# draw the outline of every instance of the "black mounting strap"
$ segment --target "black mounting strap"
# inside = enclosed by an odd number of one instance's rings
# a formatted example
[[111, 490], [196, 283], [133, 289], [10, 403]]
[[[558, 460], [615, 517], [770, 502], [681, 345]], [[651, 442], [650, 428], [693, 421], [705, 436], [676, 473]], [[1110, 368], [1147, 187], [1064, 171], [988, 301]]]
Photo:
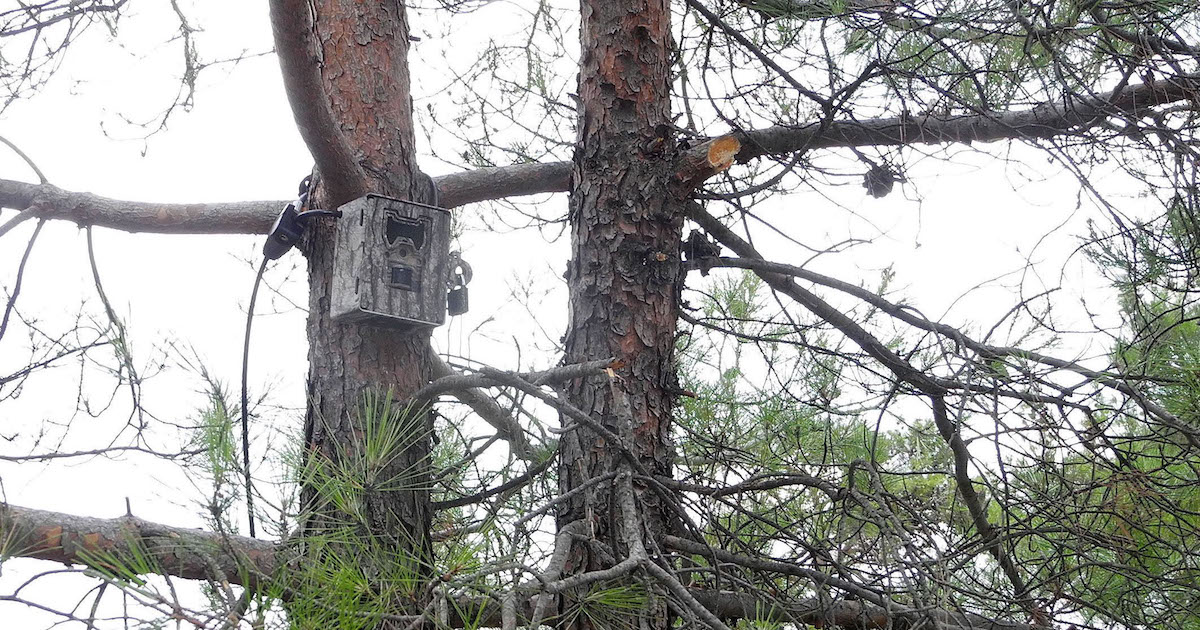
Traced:
[[297, 200], [287, 204], [281, 212], [271, 229], [263, 248], [263, 254], [266, 259], [273, 260], [280, 258], [298, 242], [304, 233], [307, 220], [315, 216], [326, 216], [341, 217], [341, 211], [337, 210], [308, 209], [310, 189], [312, 181], [311, 174], [301, 181]]

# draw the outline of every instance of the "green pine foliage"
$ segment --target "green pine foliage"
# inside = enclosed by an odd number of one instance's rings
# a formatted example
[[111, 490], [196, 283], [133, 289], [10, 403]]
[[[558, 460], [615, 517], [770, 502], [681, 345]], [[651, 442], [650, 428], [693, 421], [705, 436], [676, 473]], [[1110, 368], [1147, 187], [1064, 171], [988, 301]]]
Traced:
[[[832, 558], [869, 574], [885, 574], [894, 570], [899, 556], [917, 554], [935, 558], [937, 541], [961, 535], [962, 516], [947, 474], [950, 458], [945, 444], [927, 419], [881, 425], [879, 414], [853, 400], [861, 393], [846, 375], [847, 363], [811, 350], [829, 340], [801, 339], [786, 326], [774, 323], [765, 286], [755, 275], [748, 273], [716, 279], [699, 308], [705, 322], [723, 327], [733, 334], [719, 334], [694, 327], [680, 348], [684, 387], [695, 395], [684, 398], [679, 415], [681, 468], [676, 475], [693, 483], [715, 487], [744, 483], [798, 480], [695, 505], [710, 525], [705, 532], [714, 546], [781, 557], [810, 557], [818, 566]], [[801, 598], [814, 595], [804, 581], [779, 578], [759, 586]], [[914, 530], [926, 537], [925, 548], [913, 542]], [[711, 564], [705, 558], [692, 558], [701, 568]]]

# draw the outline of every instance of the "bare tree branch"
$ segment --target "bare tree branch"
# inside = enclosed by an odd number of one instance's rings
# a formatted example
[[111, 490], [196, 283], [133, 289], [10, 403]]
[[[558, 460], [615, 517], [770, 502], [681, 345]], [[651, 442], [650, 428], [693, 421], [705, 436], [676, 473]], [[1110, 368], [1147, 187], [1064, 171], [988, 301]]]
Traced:
[[542, 164], [535, 163], [483, 168], [443, 176], [435, 178], [439, 190], [441, 206], [452, 208], [476, 202], [508, 197], [567, 191], [570, 183], [570, 162], [554, 162]]
[[[1094, 127], [1113, 116], [1138, 117], [1154, 106], [1196, 100], [1200, 94], [1200, 79], [1190, 75], [1130, 86], [1101, 95], [1044, 103], [1023, 111], [942, 117], [913, 115], [857, 121], [842, 120], [825, 124], [816, 123], [795, 127], [773, 127], [721, 136], [701, 144], [679, 155], [676, 176], [685, 192], [729, 165], [715, 160], [732, 149], [735, 160], [743, 163], [759, 157], [823, 148], [986, 142], [1053, 137]], [[0, 206], [21, 209], [37, 206], [37, 216], [134, 232], [182, 233], [266, 233], [285, 201], [179, 204], [120, 201], [91, 194], [68, 192], [48, 184], [44, 186], [0, 179]], [[449, 208], [476, 202], [516, 196], [567, 191], [570, 178], [570, 162], [484, 168], [435, 178], [443, 206]]]
[[278, 543], [153, 523], [131, 516], [108, 519], [79, 516], [57, 512], [0, 504], [0, 550], [6, 556], [35, 558], [69, 564], [89, 565], [107, 558], [120, 558], [142, 553], [152, 559], [163, 575], [200, 580], [227, 579], [231, 582], [252, 588], [262, 585], [282, 567], [280, 549]]
[[[1026, 110], [999, 113], [991, 112], [946, 117], [916, 114], [859, 121], [847, 120], [836, 121], [823, 125], [817, 122], [795, 127], [778, 126], [733, 134], [743, 146], [737, 156], [739, 164], [766, 155], [776, 155], [821, 148], [988, 142], [1052, 137], [1097, 126], [1110, 116], [1140, 117], [1153, 107], [1183, 101], [1196, 101], [1200, 95], [1200, 76], [1186, 75], [1121, 88], [1101, 95], [1068, 98], [1065, 102], [1047, 101]], [[693, 151], [706, 150], [703, 144]]]
[[271, 0], [270, 13], [276, 49], [288, 98], [300, 133], [312, 153], [329, 196], [340, 204], [369, 193], [368, 179], [354, 150], [342, 133], [325, 92], [322, 78], [320, 53], [315, 41], [315, 28], [309, 2], [305, 0]]
[[69, 220], [82, 225], [91, 225], [133, 232], [212, 234], [229, 233], [266, 233], [284, 202], [276, 201], [257, 201], [222, 203], [172, 204], [115, 200], [90, 193], [68, 192], [50, 184], [40, 185], [0, 179], [0, 206], [19, 209], [30, 208], [40, 218]]
[[[994, 620], [977, 614], [943, 610], [922, 610], [886, 600], [872, 590], [824, 573], [791, 563], [773, 559], [744, 556], [674, 536], [668, 536], [661, 542], [668, 547], [687, 553], [710, 557], [718, 561], [736, 564], [755, 570], [807, 578], [845, 591], [865, 601], [838, 601], [827, 609], [816, 602], [807, 603], [821, 620], [829, 619], [826, 614], [837, 612], [833, 625], [846, 627], [881, 628], [916, 628], [927, 627], [990, 630], [1030, 630], [1032, 626], [1022, 623]], [[732, 615], [738, 611], [722, 609], [721, 613]], [[700, 599], [711, 610], [714, 603]], [[721, 602], [727, 606], [735, 606], [734, 602]]]
[[[151, 559], [163, 575], [194, 580], [224, 581], [249, 588], [263, 588], [287, 564], [287, 551], [279, 543], [154, 523], [131, 516], [106, 519], [0, 504], [0, 550], [6, 556], [42, 559], [66, 564], [87, 565], [140, 552]], [[1028, 630], [1026, 624], [990, 620], [979, 615], [946, 611], [916, 612], [900, 605], [888, 608], [857, 601], [818, 602], [814, 599], [783, 606], [756, 598], [750, 594], [692, 588], [687, 592], [720, 619], [771, 619], [810, 622], [820, 621], [844, 628], [911, 628], [920, 619], [937, 619], [939, 627], [975, 630]], [[499, 627], [502, 623], [500, 604], [492, 599], [465, 598], [458, 602], [447, 621], [451, 627], [462, 628], [469, 621], [477, 626]], [[821, 573], [777, 561], [764, 560], [754, 563], [756, 568], [825, 579]], [[671, 537], [664, 543], [686, 552], [707, 555], [711, 552], [702, 545]], [[539, 596], [523, 597], [517, 613], [519, 623], [532, 619]], [[720, 550], [720, 561], [744, 563], [747, 559]], [[879, 598], [874, 593], [848, 584], [870, 598]]]

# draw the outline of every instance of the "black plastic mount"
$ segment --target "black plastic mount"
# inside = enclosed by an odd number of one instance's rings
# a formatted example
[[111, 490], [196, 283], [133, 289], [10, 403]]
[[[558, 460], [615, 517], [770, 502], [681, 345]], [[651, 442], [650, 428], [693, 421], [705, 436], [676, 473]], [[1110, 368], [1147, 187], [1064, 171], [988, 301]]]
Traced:
[[297, 200], [286, 205], [277, 218], [269, 233], [263, 248], [263, 254], [266, 259], [273, 260], [280, 258], [298, 242], [303, 235], [308, 219], [317, 216], [328, 216], [341, 217], [341, 210], [302, 210], [307, 206], [311, 177], [305, 177], [302, 181], [299, 188], [299, 196]]

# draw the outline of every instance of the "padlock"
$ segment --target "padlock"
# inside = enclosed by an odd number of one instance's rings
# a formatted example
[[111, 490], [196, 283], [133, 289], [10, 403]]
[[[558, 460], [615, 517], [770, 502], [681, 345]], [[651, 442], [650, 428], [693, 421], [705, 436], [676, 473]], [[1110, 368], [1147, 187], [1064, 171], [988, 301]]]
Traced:
[[447, 309], [450, 316], [457, 316], [467, 313], [469, 306], [467, 284], [471, 281], [473, 273], [469, 264], [462, 260], [460, 252], [454, 251], [450, 253], [451, 270], [453, 274], [453, 280], [447, 283], [449, 287], [447, 298]]
[[461, 276], [459, 276], [458, 286], [456, 286], [449, 291], [447, 295], [447, 307], [450, 316], [458, 316], [466, 313], [469, 307], [468, 292], [467, 287], [461, 283]]

